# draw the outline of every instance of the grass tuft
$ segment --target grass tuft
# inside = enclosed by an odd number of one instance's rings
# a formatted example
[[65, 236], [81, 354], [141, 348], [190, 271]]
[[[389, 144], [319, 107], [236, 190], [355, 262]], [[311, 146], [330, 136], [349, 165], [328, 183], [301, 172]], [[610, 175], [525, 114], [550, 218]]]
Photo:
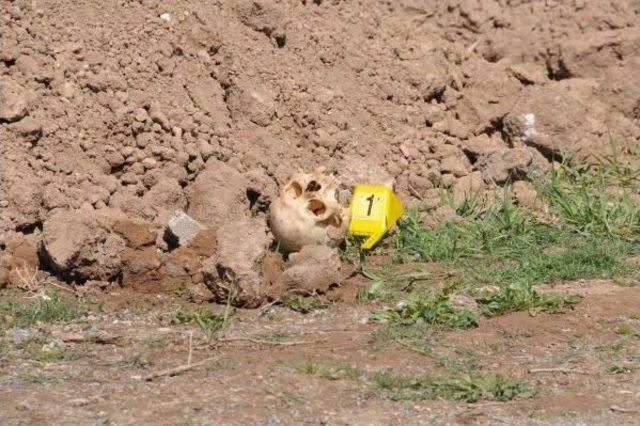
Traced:
[[13, 300], [7, 301], [0, 304], [0, 318], [3, 318], [2, 325], [3, 328], [18, 327], [26, 327], [41, 323], [68, 322], [86, 315], [88, 311], [87, 307], [79, 303], [74, 299], [63, 297], [57, 292], [52, 290], [47, 290], [38, 297], [25, 302], [21, 302]]
[[464, 374], [443, 378], [436, 378], [428, 376], [398, 376], [386, 371], [375, 374], [373, 379], [375, 384], [382, 393], [391, 400], [400, 401], [427, 400], [440, 399], [461, 401], [471, 403], [482, 400], [497, 401], [507, 401], [519, 398], [528, 398], [534, 396], [535, 392], [525, 384], [517, 380], [498, 375], [489, 375], [485, 376]]
[[213, 337], [220, 333], [224, 329], [225, 323], [225, 315], [218, 315], [211, 312], [205, 307], [200, 307], [191, 311], [179, 309], [172, 318], [171, 323], [175, 325], [179, 325], [194, 322], [198, 325], [204, 334], [209, 337]]
[[475, 314], [468, 309], [460, 309], [453, 306], [448, 296], [441, 294], [433, 298], [422, 295], [414, 295], [407, 301], [400, 302], [395, 308], [371, 313], [371, 319], [375, 321], [382, 321], [405, 324], [407, 325], [421, 322], [446, 328], [458, 328], [465, 329], [472, 328], [477, 326], [477, 318]]
[[559, 313], [564, 312], [567, 307], [571, 308], [582, 300], [582, 296], [576, 295], [548, 294], [542, 294], [537, 292], [527, 285], [519, 284], [521, 285], [516, 284], [505, 287], [497, 292], [488, 294], [477, 298], [476, 300], [482, 312], [487, 316], [492, 316], [501, 315], [509, 312], [526, 310], [536, 312]]
[[352, 380], [357, 380], [365, 374], [360, 369], [350, 364], [342, 363], [336, 366], [310, 361], [307, 362], [294, 366], [294, 370], [299, 373], [316, 376], [330, 380], [336, 380], [344, 378]]
[[[478, 295], [480, 285], [498, 286], [499, 291], [489, 294], [481, 294], [476, 298], [483, 314], [490, 316], [521, 310], [531, 310], [555, 313], [562, 312], [580, 301], [580, 297], [554, 294], [541, 294], [532, 289], [535, 284], [598, 278], [617, 279], [637, 271], [638, 267], [625, 260], [640, 253], [640, 206], [628, 197], [631, 190], [637, 192], [640, 187], [637, 171], [615, 162], [598, 168], [585, 166], [569, 167], [566, 163], [553, 170], [550, 176], [535, 183], [542, 200], [550, 208], [546, 215], [535, 214], [511, 203], [507, 188], [502, 201], [498, 200], [490, 205], [483, 205], [474, 198], [457, 210], [464, 218], [460, 221], [443, 223], [430, 230], [420, 223], [417, 212], [411, 212], [400, 222], [399, 231], [394, 241], [396, 249], [415, 261], [439, 262], [456, 276], [456, 290]], [[405, 307], [385, 313], [385, 317], [414, 318], [424, 316], [429, 323], [429, 312], [438, 311], [433, 304], [445, 306], [445, 300], [421, 304], [414, 299]], [[364, 294], [366, 298], [383, 295], [384, 288], [378, 279]], [[443, 322], [435, 318], [432, 323], [437, 324]]]
[[283, 305], [286, 306], [292, 310], [299, 313], [306, 314], [311, 312], [315, 310], [321, 309], [325, 307], [324, 303], [316, 297], [295, 295], [283, 298]]

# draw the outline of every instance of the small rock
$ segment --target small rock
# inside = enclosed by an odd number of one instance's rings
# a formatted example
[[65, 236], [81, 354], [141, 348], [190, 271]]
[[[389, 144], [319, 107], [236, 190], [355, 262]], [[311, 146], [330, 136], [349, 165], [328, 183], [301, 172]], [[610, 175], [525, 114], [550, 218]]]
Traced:
[[543, 84], [549, 81], [544, 67], [534, 63], [522, 63], [511, 65], [508, 70], [508, 71], [523, 84]]
[[18, 121], [27, 116], [29, 104], [28, 90], [11, 80], [3, 79], [2, 84], [2, 96], [0, 99], [0, 121], [13, 122]]
[[118, 276], [121, 270], [121, 255], [126, 247], [126, 242], [117, 234], [110, 231], [114, 220], [122, 220], [126, 218], [122, 212], [115, 210], [103, 209], [100, 214], [92, 210], [67, 210], [59, 209], [44, 222], [40, 250], [44, 265], [69, 279], [84, 281], [91, 279], [108, 281]]
[[464, 176], [468, 174], [471, 167], [470, 163], [467, 157], [463, 155], [457, 155], [444, 158], [441, 162], [440, 167], [442, 173], [450, 173], [458, 177]]
[[455, 210], [449, 206], [443, 205], [438, 207], [432, 212], [428, 214], [421, 217], [421, 222], [430, 227], [435, 227], [443, 223], [450, 222], [458, 222], [460, 219], [460, 217]]
[[203, 226], [184, 212], [177, 210], [169, 220], [165, 230], [164, 238], [171, 246], [181, 246], [185, 244], [194, 237], [203, 229]]
[[172, 17], [170, 13], [165, 13], [167, 12], [163, 13], [159, 16], [161, 20], [165, 21], [166, 22], [170, 22]]
[[516, 203], [522, 206], [535, 210], [540, 210], [544, 208], [544, 203], [539, 198], [537, 192], [531, 183], [526, 181], [517, 181], [513, 183], [511, 189], [511, 193]]
[[324, 293], [332, 286], [341, 284], [341, 263], [337, 249], [322, 245], [309, 245], [303, 247], [299, 252], [290, 254], [287, 266], [284, 272], [284, 281], [286, 286], [291, 290], [303, 291], [306, 294]]
[[456, 308], [469, 310], [476, 315], [479, 316], [481, 315], [481, 312], [476, 301], [473, 297], [461, 294], [455, 294], [451, 296], [451, 302]]
[[122, 175], [120, 179], [124, 186], [125, 185], [132, 185], [137, 184], [138, 180], [137, 176], [134, 173], [128, 172]]
[[463, 142], [462, 147], [463, 151], [474, 160], [479, 157], [492, 154], [499, 151], [503, 151], [508, 148], [502, 143], [501, 144], [499, 137], [491, 137], [485, 134], [481, 134], [481, 135], [471, 138]]
[[455, 206], [460, 206], [466, 199], [473, 199], [479, 195], [483, 187], [483, 182], [482, 173], [479, 171], [475, 171], [468, 175], [460, 178], [457, 180], [453, 187], [453, 201]]
[[512, 181], [520, 180], [526, 178], [533, 178], [541, 176], [549, 170], [550, 166], [549, 162], [536, 149], [529, 147], [519, 147], [502, 152], [497, 152], [479, 160], [477, 166], [483, 171], [484, 179], [489, 183], [493, 182], [500, 185]]
[[165, 114], [163, 112], [158, 104], [152, 104], [149, 110], [149, 116], [152, 121], [160, 125], [165, 131], [169, 131], [171, 128], [169, 121]]
[[76, 398], [71, 400], [67, 403], [71, 406], [76, 407], [80, 407], [84, 406], [89, 405], [91, 401], [89, 399], [85, 398]]
[[463, 123], [456, 119], [448, 115], [444, 120], [434, 123], [432, 127], [438, 131], [457, 138], [462, 139], [466, 139], [469, 133], [469, 129]]
[[75, 88], [72, 82], [65, 82], [60, 86], [59, 91], [60, 95], [67, 99], [72, 99], [75, 95]]
[[455, 175], [450, 173], [446, 173], [441, 175], [441, 177], [440, 182], [443, 187], [448, 188], [452, 187], [455, 183], [457, 180]]
[[10, 127], [17, 132], [25, 141], [35, 144], [43, 135], [43, 131], [42, 126], [40, 122], [32, 118], [26, 118], [15, 124]]
[[237, 306], [250, 307], [257, 307], [266, 301], [272, 289], [264, 285], [262, 274], [270, 240], [267, 233], [266, 225], [263, 220], [255, 219], [251, 220], [243, 219], [244, 220], [229, 221], [217, 229], [217, 251], [215, 255], [203, 262], [202, 271], [204, 282], [214, 295], [216, 300], [223, 303], [227, 302], [231, 290], [232, 296], [231, 303]]
[[139, 122], [143, 122], [150, 118], [147, 112], [144, 108], [137, 108], [133, 110], [133, 112], [135, 120]]

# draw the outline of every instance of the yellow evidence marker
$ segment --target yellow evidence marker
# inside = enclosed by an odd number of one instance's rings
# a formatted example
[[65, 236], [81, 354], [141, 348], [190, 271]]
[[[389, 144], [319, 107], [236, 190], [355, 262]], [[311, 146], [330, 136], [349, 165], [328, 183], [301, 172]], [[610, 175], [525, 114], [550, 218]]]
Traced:
[[369, 237], [362, 243], [361, 248], [366, 249], [370, 249], [393, 227], [404, 212], [404, 208], [400, 200], [390, 187], [382, 186], [359, 185], [354, 188], [353, 196], [350, 204], [351, 220], [349, 226], [349, 234], [356, 236], [364, 236]]

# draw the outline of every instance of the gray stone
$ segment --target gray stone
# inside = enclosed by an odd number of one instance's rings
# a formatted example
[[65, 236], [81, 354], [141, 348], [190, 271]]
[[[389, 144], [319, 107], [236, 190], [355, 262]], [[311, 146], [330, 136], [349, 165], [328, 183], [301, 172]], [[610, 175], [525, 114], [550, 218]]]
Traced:
[[203, 229], [202, 225], [185, 213], [177, 209], [169, 220], [165, 230], [164, 239], [168, 242], [170, 246], [181, 246], [185, 244], [194, 237]]

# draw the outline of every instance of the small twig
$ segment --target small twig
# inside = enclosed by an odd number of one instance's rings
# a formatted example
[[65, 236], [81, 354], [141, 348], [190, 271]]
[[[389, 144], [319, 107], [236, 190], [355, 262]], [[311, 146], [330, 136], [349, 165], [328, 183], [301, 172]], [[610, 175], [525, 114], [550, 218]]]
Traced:
[[583, 370], [566, 368], [562, 367], [555, 367], [553, 368], [537, 368], [529, 369], [529, 373], [540, 373], [555, 372], [569, 374], [578, 374], [589, 375], [590, 373]]
[[70, 293], [75, 295], [75, 290], [69, 288], [55, 283], [53, 282], [47, 282], [47, 284], [48, 284], [59, 289]]
[[183, 365], [166, 369], [151, 373], [147, 375], [142, 377], [142, 380], [147, 381], [151, 381], [157, 378], [168, 376], [174, 376], [201, 366], [206, 364], [212, 361], [219, 359], [219, 355], [214, 357], [211, 357], [195, 363]]
[[468, 55], [474, 52], [477, 47], [481, 41], [481, 39], [479, 39], [475, 41], [470, 45], [468, 46], [466, 50], [466, 54]]
[[86, 343], [86, 342], [98, 344], [109, 344], [118, 345], [124, 343], [122, 342], [123, 336], [121, 335], [97, 334], [66, 333], [58, 336], [63, 342], [68, 343]]
[[269, 312], [270, 310], [274, 305], [282, 303], [281, 299], [278, 298], [261, 307], [259, 312], [259, 316], [263, 316]]
[[409, 184], [408, 186], [409, 192], [421, 201], [424, 201], [424, 199], [419, 193], [413, 186]]
[[193, 330], [192, 330], [189, 335], [189, 352], [188, 354], [187, 365], [189, 365], [191, 364], [193, 349]]
[[617, 405], [612, 405], [609, 407], [611, 411], [625, 413], [636, 413], [640, 412], [640, 410], [636, 409], [628, 408], [621, 407]]
[[245, 341], [257, 344], [269, 345], [278, 346], [288, 346], [305, 345], [319, 343], [327, 340], [307, 341], [272, 341], [259, 339], [248, 337], [243, 337], [239, 336], [237, 337], [225, 337], [217, 340], [223, 342]]

